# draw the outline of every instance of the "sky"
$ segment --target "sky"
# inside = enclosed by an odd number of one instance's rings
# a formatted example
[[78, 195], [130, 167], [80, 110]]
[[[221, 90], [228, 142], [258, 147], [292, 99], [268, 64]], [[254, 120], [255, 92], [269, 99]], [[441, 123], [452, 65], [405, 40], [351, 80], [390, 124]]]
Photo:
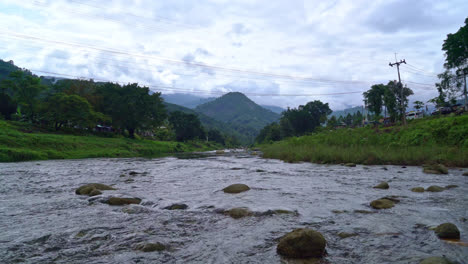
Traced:
[[188, 93], [205, 97], [217, 97], [232, 90], [242, 92], [259, 104], [293, 107], [315, 100], [329, 103], [331, 109], [338, 110], [363, 104], [362, 93], [373, 85], [397, 79], [397, 69], [388, 63], [406, 59], [400, 69], [403, 82], [415, 92], [410, 101], [420, 100], [425, 102], [438, 94], [433, 83], [437, 82], [436, 75], [443, 71], [444, 54], [441, 48], [447, 34], [454, 33], [462, 26], [467, 15], [468, 0], [431, 1], [427, 0], [352, 0], [266, 1], [242, 0], [173, 0], [169, 1], [141, 0], [100, 1], [96, 0], [0, 0], [0, 59], [14, 61], [15, 65], [29, 69], [39, 75], [89, 79], [146, 85], [155, 92], [170, 93]]

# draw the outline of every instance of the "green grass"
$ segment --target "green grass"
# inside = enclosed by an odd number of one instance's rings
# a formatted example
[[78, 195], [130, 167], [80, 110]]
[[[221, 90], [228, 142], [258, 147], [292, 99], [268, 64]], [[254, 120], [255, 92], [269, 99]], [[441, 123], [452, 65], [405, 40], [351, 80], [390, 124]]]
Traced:
[[381, 127], [377, 128], [368, 127], [352, 129], [341, 129], [330, 131], [324, 131], [301, 137], [296, 137], [260, 146], [265, 158], [275, 158], [291, 162], [297, 162], [302, 161], [320, 163], [344, 163], [351, 162], [361, 164], [370, 164], [420, 165], [426, 163], [442, 163], [448, 166], [468, 167], [468, 115], [452, 117], [433, 117], [417, 120], [412, 120], [407, 127], [398, 126], [385, 128]]
[[137, 139], [101, 137], [94, 135], [79, 135], [55, 134], [48, 131], [39, 129], [28, 124], [16, 122], [0, 121], [0, 162], [11, 162], [33, 160], [60, 159], [73, 159], [107, 157], [155, 157], [162, 156], [177, 152], [200, 151], [211, 150], [220, 148], [220, 146], [211, 142], [205, 142], [197, 141], [184, 143], [178, 142], [166, 142], [141, 139]]

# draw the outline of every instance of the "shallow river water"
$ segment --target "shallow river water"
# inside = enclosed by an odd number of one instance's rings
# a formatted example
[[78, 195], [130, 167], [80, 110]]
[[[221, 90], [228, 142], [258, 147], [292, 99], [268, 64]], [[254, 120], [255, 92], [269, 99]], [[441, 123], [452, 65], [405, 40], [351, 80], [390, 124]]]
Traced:
[[[461, 241], [468, 241], [468, 180], [460, 169], [450, 169], [448, 175], [423, 174], [421, 167], [381, 166], [366, 166], [348, 167], [337, 165], [322, 165], [307, 163], [290, 164], [277, 160], [265, 159], [242, 152], [220, 155], [210, 154], [160, 158], [60, 160], [0, 164], [0, 263], [271, 263], [287, 263], [292, 261], [280, 257], [276, 252], [277, 239], [296, 228], [307, 227], [320, 231], [327, 239], [327, 255], [321, 263], [417, 263], [425, 257], [443, 255], [460, 263], [468, 263], [468, 247], [439, 240], [429, 227], [448, 222], [456, 224], [461, 232]], [[87, 196], [75, 195], [75, 189], [84, 184], [94, 182], [111, 185], [118, 190], [104, 192], [104, 196], [138, 197], [142, 199], [141, 205], [121, 206], [109, 206]], [[368, 202], [389, 195], [397, 195], [401, 201], [394, 208], [378, 211], [371, 208]], [[236, 220], [218, 212], [222, 209], [229, 209], [235, 207], [246, 207], [258, 214]], [[157, 241], [168, 246], [167, 250], [159, 252], [142, 252], [135, 249], [137, 244]], [[444, 186], [454, 184], [459, 187], [436, 193], [416, 193], [409, 191], [413, 187]], [[252, 190], [239, 194], [226, 194], [221, 190], [232, 183], [246, 183]], [[296, 210], [298, 214], [264, 215], [260, 213], [276, 209]], [[188, 204], [187, 210], [166, 210], [162, 208], [174, 203]], [[391, 189], [383, 190], [371, 188], [382, 181], [388, 181]], [[341, 232], [357, 233], [357, 236], [342, 239], [336, 235]], [[373, 213], [359, 213], [354, 210], [365, 210]]]

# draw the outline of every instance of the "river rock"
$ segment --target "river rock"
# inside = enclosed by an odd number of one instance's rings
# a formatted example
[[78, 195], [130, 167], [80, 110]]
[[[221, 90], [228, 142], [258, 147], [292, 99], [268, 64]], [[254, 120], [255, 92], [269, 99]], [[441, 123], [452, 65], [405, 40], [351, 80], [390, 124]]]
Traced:
[[224, 214], [229, 216], [235, 219], [237, 219], [248, 216], [252, 215], [252, 212], [246, 208], [233, 208], [228, 210], [227, 210], [223, 212]]
[[425, 190], [427, 191], [432, 192], [441, 192], [445, 189], [444, 188], [439, 186], [434, 185], [429, 187]]
[[216, 150], [216, 154], [223, 154], [226, 152], [223, 150]]
[[129, 214], [134, 214], [149, 213], [150, 211], [151, 210], [141, 205], [131, 204], [122, 209], [122, 212]]
[[189, 207], [185, 204], [172, 204], [172, 205], [165, 207], [164, 208], [164, 209], [169, 210], [184, 210], [188, 208]]
[[452, 262], [447, 259], [443, 257], [440, 257], [436, 256], [434, 257], [430, 257], [423, 260], [418, 264], [451, 264], [454, 262]]
[[384, 189], [389, 189], [389, 185], [388, 183], [384, 181], [385, 182], [382, 182], [379, 184], [373, 187], [373, 188]]
[[445, 223], [436, 227], [434, 231], [439, 238], [450, 239], [460, 239], [460, 232], [456, 225], [455, 225], [451, 223]]
[[423, 171], [424, 173], [433, 174], [448, 174], [448, 170], [447, 169], [444, 165], [440, 164], [433, 164], [429, 165], [423, 165]]
[[129, 198], [115, 197], [111, 197], [104, 201], [104, 203], [111, 205], [115, 205], [115, 206], [131, 204], [140, 204], [141, 200], [142, 199], [136, 198]]
[[445, 186], [445, 189], [450, 189], [460, 187], [457, 185], [449, 185]]
[[468, 176], [468, 172], [464, 172], [462, 175], [464, 176]]
[[424, 192], [424, 188], [422, 187], [415, 187], [411, 189], [412, 192], [416, 192], [420, 193]]
[[354, 163], [345, 163], [344, 166], [351, 167], [356, 167], [356, 164]]
[[376, 209], [388, 209], [394, 207], [394, 201], [387, 199], [377, 199], [379, 200], [375, 200], [370, 203], [370, 206]]
[[298, 215], [300, 214], [296, 211], [292, 211], [281, 209], [276, 209], [274, 210], [268, 210], [264, 212], [260, 213], [260, 215], [265, 215], [267, 216], [281, 214]]
[[326, 241], [322, 234], [316, 231], [311, 229], [301, 228], [302, 229], [297, 229], [287, 234], [281, 238], [277, 246], [277, 253], [284, 256], [292, 258], [305, 258], [320, 257], [324, 255], [326, 245]]
[[141, 251], [146, 252], [162, 251], [166, 249], [166, 246], [163, 244], [158, 242], [156, 243], [152, 243], [140, 244], [136, 246], [136, 249]]
[[343, 239], [346, 238], [355, 236], [359, 236], [358, 235], [357, 233], [349, 233], [345, 232], [341, 232], [337, 234], [339, 235], [338, 236]]
[[94, 190], [114, 190], [116, 189], [112, 187], [104, 184], [96, 183], [91, 183], [82, 186], [76, 189], [75, 193], [79, 195], [90, 195], [90, 193]]
[[97, 189], [93, 189], [89, 194], [89, 196], [95, 196], [100, 195], [103, 193]]
[[224, 192], [227, 193], [239, 193], [250, 190], [250, 187], [244, 184], [233, 184], [223, 189]]

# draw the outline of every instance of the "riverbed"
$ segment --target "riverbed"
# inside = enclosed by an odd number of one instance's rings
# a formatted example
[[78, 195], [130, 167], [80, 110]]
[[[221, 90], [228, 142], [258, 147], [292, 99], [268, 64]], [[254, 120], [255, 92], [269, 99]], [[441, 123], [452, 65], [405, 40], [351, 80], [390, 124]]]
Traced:
[[[461, 169], [450, 168], [448, 175], [423, 174], [421, 167], [383, 166], [361, 166], [352, 167], [306, 163], [289, 164], [278, 160], [266, 159], [241, 151], [233, 151], [218, 155], [214, 152], [152, 159], [135, 158], [117, 159], [56, 160], [13, 163], [0, 163], [0, 263], [283, 263], [292, 262], [276, 254], [276, 246], [280, 237], [296, 228], [312, 228], [322, 233], [327, 240], [326, 255], [320, 263], [417, 263], [425, 257], [444, 255], [460, 263], [467, 263], [468, 247], [441, 240], [429, 228], [447, 222], [455, 223], [461, 232], [461, 241], [468, 241], [468, 180]], [[103, 196], [137, 197], [142, 199], [141, 205], [112, 206], [99, 202], [99, 197], [75, 195], [75, 189], [82, 185], [95, 182], [110, 185], [118, 190], [103, 191]], [[372, 209], [368, 204], [373, 200], [389, 195], [397, 196], [400, 202], [390, 209], [382, 210]], [[235, 219], [218, 212], [235, 207], [245, 207], [255, 213], [250, 216]], [[427, 187], [433, 185], [458, 185], [458, 187], [435, 193], [428, 192], [418, 193], [409, 190], [414, 187]], [[221, 189], [233, 183], [246, 183], [252, 190], [237, 194], [226, 194]], [[150, 242], [166, 244], [166, 250], [153, 252], [137, 251], [137, 245]], [[167, 210], [163, 208], [176, 203], [189, 205], [186, 210]], [[371, 188], [382, 181], [387, 181], [391, 187], [387, 190]], [[264, 214], [270, 210], [279, 209], [295, 212], [291, 214]], [[339, 232], [355, 233], [353, 237], [339, 238]]]

